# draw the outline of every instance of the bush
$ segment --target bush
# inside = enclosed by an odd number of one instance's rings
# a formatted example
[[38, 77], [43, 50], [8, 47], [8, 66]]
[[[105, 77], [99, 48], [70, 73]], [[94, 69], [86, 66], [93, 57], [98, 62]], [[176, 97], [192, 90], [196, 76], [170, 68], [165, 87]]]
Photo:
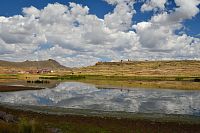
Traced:
[[18, 124], [18, 130], [19, 128], [18, 132], [21, 133], [37, 133], [45, 131], [44, 130], [41, 125], [37, 123], [34, 119], [32, 120], [27, 120], [26, 118], [22, 118]]
[[175, 80], [178, 81], [182, 81], [183, 79], [183, 77], [176, 77]]
[[37, 80], [33, 81], [27, 80], [27, 83], [31, 83], [40, 84], [49, 84], [50, 82], [51, 81], [43, 80]]
[[200, 82], [200, 79], [199, 78], [195, 78], [194, 81], [195, 82]]

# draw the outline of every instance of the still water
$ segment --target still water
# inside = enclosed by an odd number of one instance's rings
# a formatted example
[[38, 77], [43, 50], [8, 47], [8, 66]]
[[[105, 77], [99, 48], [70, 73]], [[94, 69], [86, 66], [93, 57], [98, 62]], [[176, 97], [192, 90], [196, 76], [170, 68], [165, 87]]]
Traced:
[[3, 103], [19, 105], [28, 105], [47, 106], [51, 106], [64, 108], [87, 109], [95, 110], [112, 111], [119, 111], [139, 113], [149, 113], [172, 114], [185, 114], [189, 115], [200, 116], [200, 91], [171, 90], [162, 89], [140, 89], [136, 88], [122, 89], [118, 88], [114, 89], [105, 88], [107, 89], [99, 89], [94, 85], [76, 82], [63, 82], [56, 87], [52, 89], [34, 90], [28, 91], [8, 92], [4, 92], [0, 93], [0, 102]]

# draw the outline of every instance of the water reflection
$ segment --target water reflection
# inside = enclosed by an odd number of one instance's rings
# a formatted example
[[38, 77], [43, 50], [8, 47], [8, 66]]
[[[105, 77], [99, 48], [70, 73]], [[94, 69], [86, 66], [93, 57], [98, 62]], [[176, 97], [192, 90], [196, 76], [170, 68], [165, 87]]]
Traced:
[[162, 90], [154, 89], [150, 90], [140, 89], [135, 88], [127, 90], [113, 89], [98, 89], [93, 85], [81, 83], [73, 82], [66, 82], [62, 83], [53, 89], [49, 89], [30, 91], [12, 92], [0, 93], [0, 102], [4, 102], [8, 103], [28, 105], [53, 106], [67, 108], [90, 109], [98, 110], [113, 111], [118, 111], [148, 113], [176, 114], [186, 114], [200, 116], [200, 91], [195, 91], [173, 90]]

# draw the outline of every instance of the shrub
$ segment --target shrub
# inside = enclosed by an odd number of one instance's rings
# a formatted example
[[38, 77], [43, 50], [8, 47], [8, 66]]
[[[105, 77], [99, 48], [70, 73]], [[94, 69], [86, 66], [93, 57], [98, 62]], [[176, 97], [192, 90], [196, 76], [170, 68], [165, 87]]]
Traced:
[[195, 77], [194, 82], [200, 82], [200, 78], [196, 78]]
[[32, 128], [28, 121], [27, 120], [23, 118], [24, 119], [21, 119], [18, 125], [19, 127], [19, 133], [32, 133]]
[[183, 79], [183, 77], [176, 77], [175, 80], [178, 81], [182, 81]]
[[34, 119], [32, 120], [27, 120], [26, 118], [22, 118], [18, 124], [18, 127], [19, 131], [17, 132], [22, 133], [38, 133], [43, 131], [43, 129]]

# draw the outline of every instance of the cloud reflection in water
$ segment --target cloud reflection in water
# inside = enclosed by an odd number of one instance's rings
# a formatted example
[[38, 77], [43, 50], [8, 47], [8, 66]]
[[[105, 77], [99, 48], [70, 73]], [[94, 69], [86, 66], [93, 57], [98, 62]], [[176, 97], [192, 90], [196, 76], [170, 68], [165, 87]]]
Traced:
[[25, 91], [0, 93], [0, 102], [4, 102], [8, 103], [28, 105], [53, 106], [67, 108], [89, 109], [109, 111], [120, 111], [142, 113], [150, 113], [173, 114], [186, 114], [200, 116], [200, 91], [171, 90], [147, 89], [141, 89], [133, 88], [128, 90], [112, 89], [97, 89], [94, 85], [82, 83], [74, 82], [65, 82], [58, 85], [55, 89], [50, 89]]

